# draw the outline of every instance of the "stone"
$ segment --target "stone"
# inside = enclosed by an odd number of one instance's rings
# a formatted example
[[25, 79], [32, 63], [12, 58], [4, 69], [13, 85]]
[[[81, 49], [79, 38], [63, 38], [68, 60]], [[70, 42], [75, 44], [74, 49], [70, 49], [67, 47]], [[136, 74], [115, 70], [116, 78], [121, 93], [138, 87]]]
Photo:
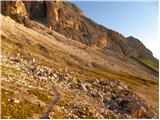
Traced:
[[64, 77], [65, 80], [69, 80], [69, 78], [68, 77]]
[[56, 79], [58, 77], [57, 74], [54, 73], [53, 75]]
[[70, 119], [79, 119], [79, 117], [77, 115], [73, 114], [70, 116]]
[[77, 85], [79, 89], [86, 92], [87, 90], [85, 84], [82, 84], [78, 83]]
[[38, 49], [44, 52], [48, 53], [49, 51], [46, 47], [38, 43], [37, 46]]
[[145, 114], [146, 110], [145, 108], [141, 106], [142, 107], [140, 107], [133, 112], [132, 111], [132, 116], [135, 118], [141, 118], [142, 115]]
[[103, 102], [105, 102], [105, 103], [112, 100], [111, 99], [110, 97], [105, 95], [103, 98]]
[[90, 69], [91, 68], [93, 67], [92, 63], [88, 63], [87, 65]]
[[76, 87], [76, 83], [71, 83], [70, 86], [71, 89], [75, 89]]
[[45, 103], [39, 100], [38, 101], [37, 99], [36, 104], [42, 108], [44, 108], [45, 107]]
[[102, 86], [104, 86], [108, 85], [108, 81], [104, 80], [102, 80], [98, 83]]
[[103, 95], [101, 93], [94, 91], [93, 91], [90, 93], [93, 98], [96, 98], [100, 100], [101, 101], [105, 101], [103, 99]]
[[20, 103], [20, 100], [19, 100], [15, 98], [14, 101], [14, 103], [18, 103], [16, 104]]

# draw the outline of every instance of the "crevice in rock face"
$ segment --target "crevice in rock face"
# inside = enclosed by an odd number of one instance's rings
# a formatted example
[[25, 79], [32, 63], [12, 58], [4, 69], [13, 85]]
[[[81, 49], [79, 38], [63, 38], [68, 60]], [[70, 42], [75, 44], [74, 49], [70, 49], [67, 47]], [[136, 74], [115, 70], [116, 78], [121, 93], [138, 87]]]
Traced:
[[47, 16], [47, 6], [45, 1], [43, 1], [43, 3], [44, 15], [45, 19]]
[[40, 20], [40, 21], [46, 18], [47, 16], [47, 6], [45, 1], [40, 1], [42, 2], [36, 2], [32, 3], [32, 4], [29, 9], [31, 15], [30, 16], [31, 18], [36, 20]]

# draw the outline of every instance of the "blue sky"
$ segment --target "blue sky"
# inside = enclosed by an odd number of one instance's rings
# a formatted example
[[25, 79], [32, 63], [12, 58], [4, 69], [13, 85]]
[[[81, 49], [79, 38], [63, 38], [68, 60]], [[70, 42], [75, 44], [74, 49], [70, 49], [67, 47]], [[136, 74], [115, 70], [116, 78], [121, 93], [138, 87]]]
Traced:
[[140, 2], [136, 1], [121, 1], [123, 2], [117, 1], [98, 1], [100, 2], [96, 1], [70, 1], [80, 7], [83, 11], [85, 15], [98, 23], [105, 26], [106, 27], [117, 31], [127, 37], [129, 36], [133, 36], [141, 40], [147, 48], [149, 48], [157, 58], [160, 58], [160, 56], [158, 52], [158, 7], [158, 1], [154, 0], [150, 1], [144, 1]]

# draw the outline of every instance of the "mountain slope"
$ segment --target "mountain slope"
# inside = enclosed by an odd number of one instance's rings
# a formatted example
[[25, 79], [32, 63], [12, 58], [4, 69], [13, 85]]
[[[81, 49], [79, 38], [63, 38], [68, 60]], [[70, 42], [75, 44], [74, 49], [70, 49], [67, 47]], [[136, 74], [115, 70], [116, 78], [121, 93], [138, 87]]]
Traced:
[[[100, 26], [84, 17], [85, 21], [82, 21], [88, 26], [83, 29], [89, 29], [92, 25], [92, 29], [89, 33], [95, 35], [96, 26], [98, 26], [100, 33], [96, 33], [102, 35], [102, 30], [108, 36], [113, 46], [110, 48], [104, 45], [97, 43], [101, 41], [93, 42], [97, 47], [96, 48], [80, 41], [70, 35], [76, 28], [69, 29], [68, 35], [60, 31], [56, 32], [52, 29], [48, 27], [44, 20], [37, 21], [37, 18], [26, 18], [28, 22], [23, 22], [26, 26], [21, 25], [10, 18], [2, 15], [1, 18], [2, 25], [1, 29], [2, 47], [2, 96], [2, 118], [39, 118], [44, 113], [51, 103], [55, 96], [52, 90], [52, 85], [55, 85], [61, 96], [60, 100], [50, 114], [50, 118], [157, 118], [158, 114], [156, 110], [158, 110], [158, 79], [157, 60], [153, 58], [152, 53], [133, 37], [125, 38], [118, 33]], [[69, 13], [76, 7], [68, 3], [62, 3], [64, 8], [60, 7], [64, 13], [64, 9]], [[133, 54], [129, 53], [123, 52], [129, 49], [136, 52]], [[19, 14], [23, 20], [23, 15], [27, 16], [28, 13], [23, 11], [26, 14]], [[59, 22], [55, 22], [53, 24], [59, 24], [60, 27], [65, 27]], [[38, 1], [34, 3], [30, 3], [31, 5], [38, 5]], [[14, 18], [8, 10], [9, 15], [17, 21], [17, 18]], [[83, 16], [83, 14], [76, 9], [79, 13], [78, 16]], [[116, 43], [116, 50], [112, 48]], [[58, 7], [50, 7], [53, 9], [58, 9]], [[1, 11], [7, 11], [5, 7]], [[86, 40], [82, 38], [83, 40], [88, 41], [88, 37]], [[38, 6], [36, 10], [40, 10]], [[22, 20], [18, 18], [19, 22]], [[143, 51], [142, 54], [138, 52]], [[35, 12], [31, 11], [29, 12], [33, 13]], [[139, 51], [138, 48], [142, 48]], [[28, 1], [27, 4], [30, 6]], [[20, 2], [21, 7], [22, 2]]]

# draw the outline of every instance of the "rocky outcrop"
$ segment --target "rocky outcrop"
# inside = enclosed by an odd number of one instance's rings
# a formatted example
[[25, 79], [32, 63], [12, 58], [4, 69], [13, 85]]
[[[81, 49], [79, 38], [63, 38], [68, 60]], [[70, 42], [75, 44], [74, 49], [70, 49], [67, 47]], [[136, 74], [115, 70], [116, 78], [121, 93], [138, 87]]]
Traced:
[[146, 59], [148, 59], [157, 63], [158, 65], [158, 61], [154, 58], [152, 54], [139, 40], [132, 37], [125, 38], [124, 36], [117, 32], [106, 28], [100, 25], [99, 25], [90, 19], [84, 16], [83, 12], [76, 6], [70, 3], [66, 2], [62, 2], [61, 0], [51, 1], [23, 1], [15, 0], [17, 1], [8, 2], [10, 1], [5, 1], [1, 2], [2, 4], [2, 12], [3, 14], [11, 17], [17, 21], [18, 22], [23, 23], [27, 26], [30, 27], [35, 26], [33, 25], [31, 20], [37, 21], [42, 23], [50, 28], [64, 35], [68, 38], [71, 38], [95, 49], [99, 48], [105, 50], [110, 50], [120, 55], [131, 56], [135, 58], [142, 57]]
[[[25, 1], [17, 0], [13, 1], [3, 1], [1, 2], [2, 6], [2, 13], [5, 15], [9, 16], [17, 21], [17, 22], [24, 23], [25, 26], [32, 28], [34, 27], [34, 30], [43, 31], [44, 34], [44, 28], [39, 25], [34, 23], [40, 22], [45, 26], [56, 32], [60, 33], [66, 37], [72, 39], [88, 46], [94, 49], [100, 49], [100, 50], [108, 55], [115, 57], [124, 59], [125, 58], [130, 59], [133, 63], [137, 62], [146, 69], [148, 69], [158, 75], [158, 60], [153, 56], [152, 52], [145, 47], [139, 40], [133, 37], [129, 37], [127, 38], [125, 37], [121, 34], [117, 32], [99, 25], [90, 19], [84, 16], [83, 12], [76, 6], [68, 2], [63, 2], [59, 0], [53, 1]], [[46, 33], [45, 34], [53, 34], [50, 32]]]
[[46, 19], [47, 17], [47, 23], [48, 27], [50, 27], [52, 29], [54, 27], [55, 23], [59, 21], [59, 10], [61, 5], [61, 1], [56, 1], [52, 2], [48, 1], [44, 4], [46, 4], [47, 9], [46, 13], [47, 11], [46, 15], [47, 13]]
[[70, 3], [66, 2], [62, 2], [61, 0], [51, 1], [17, 1], [17, 0], [14, 2], [8, 2], [10, 1], [5, 2], [1, 2], [2, 4], [2, 13], [6, 15], [10, 16], [14, 19], [19, 22], [23, 22], [28, 26], [30, 26], [31, 22], [25, 22], [23, 21], [27, 19], [35, 20], [44, 24], [50, 28], [64, 35], [68, 38], [72, 38], [74, 40], [78, 41], [95, 49], [98, 48], [103, 49], [107, 49], [112, 50], [112, 51], [121, 55], [131, 56], [136, 58], [140, 56], [148, 59], [152, 58], [151, 61], [156, 61], [153, 56], [151, 52], [138, 40], [132, 37], [125, 38], [124, 36], [117, 32], [106, 28], [100, 25], [99, 25], [90, 19], [84, 16], [83, 12], [76, 6]]
[[44, 17], [45, 19], [46, 15], [46, 7], [44, 3], [42, 2], [44, 1], [23, 1], [24, 4], [26, 8], [30, 18], [31, 19], [39, 20], [37, 19], [43, 20]]
[[131, 36], [127, 37], [127, 42], [128, 46], [130, 46], [133, 50], [134, 51], [139, 55], [139, 56], [148, 58], [149, 57], [153, 56], [152, 52], [144, 46], [142, 42], [136, 38], [135, 38]]
[[18, 0], [14, 1], [5, 1], [1, 2], [1, 12], [6, 15], [9, 16], [14, 19], [18, 22], [22, 23], [27, 19], [29, 14], [28, 13], [23, 2], [21, 1]]
[[[28, 17], [32, 20], [37, 20], [44, 23], [50, 28], [55, 30], [60, 33], [64, 34], [66, 37], [71, 38], [80, 42], [87, 45], [95, 48], [96, 47], [103, 48], [107, 46], [107, 40], [108, 40], [106, 31], [94, 22], [91, 20], [83, 16], [83, 12], [78, 8], [74, 5], [67, 2], [55, 1], [27, 1], [21, 2], [23, 1], [16, 1], [11, 4], [10, 3], [10, 2], [2, 2], [2, 13], [11, 17], [19, 22], [22, 22], [24, 18], [28, 18]], [[7, 9], [5, 6], [13, 7], [15, 10], [21, 10], [21, 12], [15, 12], [11, 9]], [[16, 3], [21, 3], [16, 7], [14, 8], [14, 4], [18, 4]], [[12, 16], [13, 14], [18, 17], [16, 17]]]

